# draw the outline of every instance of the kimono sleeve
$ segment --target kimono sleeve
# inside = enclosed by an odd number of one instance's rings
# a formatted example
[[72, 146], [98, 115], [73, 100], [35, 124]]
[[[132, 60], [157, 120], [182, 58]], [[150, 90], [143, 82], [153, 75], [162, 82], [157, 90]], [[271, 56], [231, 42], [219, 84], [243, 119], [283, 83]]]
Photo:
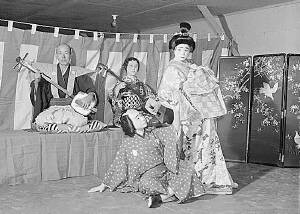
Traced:
[[181, 140], [177, 137], [176, 132], [173, 126], [167, 126], [169, 127], [164, 127], [158, 128], [154, 130], [155, 134], [160, 141], [164, 146], [164, 162], [167, 168], [174, 173], [178, 172], [179, 162], [179, 157], [178, 146]]
[[144, 84], [144, 86], [146, 94], [146, 98], [150, 98], [150, 97], [155, 99], [157, 95], [157, 94], [154, 89], [153, 89], [149, 86], [150, 85]]
[[124, 144], [122, 144], [120, 148], [115, 157], [115, 158], [107, 172], [106, 171], [105, 176], [103, 182], [103, 183], [109, 187], [111, 191], [115, 191], [123, 182], [127, 181], [128, 169], [128, 162], [126, 156], [126, 150], [124, 146]]
[[179, 101], [179, 90], [182, 86], [182, 83], [186, 80], [184, 76], [180, 70], [175, 66], [168, 66], [163, 75], [163, 77], [160, 85], [158, 91], [159, 98], [167, 102], [172, 105], [176, 105]]
[[34, 80], [32, 81], [30, 85], [31, 89], [30, 95], [30, 99], [33, 106], [33, 118], [32, 122], [34, 122], [36, 117], [43, 111], [49, 107], [51, 98], [53, 97], [51, 91], [51, 87], [50, 83], [45, 80], [44, 78], [41, 78], [40, 82], [38, 84], [37, 90], [35, 90]]
[[99, 101], [96, 89], [94, 84], [91, 78], [87, 75], [83, 75], [75, 78], [75, 80], [73, 94], [77, 94], [80, 91], [86, 93], [88, 93], [93, 92], [96, 96]]

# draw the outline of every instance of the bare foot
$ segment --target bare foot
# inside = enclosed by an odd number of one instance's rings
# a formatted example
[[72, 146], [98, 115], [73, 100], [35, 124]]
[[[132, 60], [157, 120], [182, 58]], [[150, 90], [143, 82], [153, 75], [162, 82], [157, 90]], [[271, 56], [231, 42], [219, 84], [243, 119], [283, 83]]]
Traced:
[[108, 187], [106, 185], [102, 183], [101, 185], [94, 187], [89, 190], [88, 189], [88, 193], [101, 192], [102, 192]]

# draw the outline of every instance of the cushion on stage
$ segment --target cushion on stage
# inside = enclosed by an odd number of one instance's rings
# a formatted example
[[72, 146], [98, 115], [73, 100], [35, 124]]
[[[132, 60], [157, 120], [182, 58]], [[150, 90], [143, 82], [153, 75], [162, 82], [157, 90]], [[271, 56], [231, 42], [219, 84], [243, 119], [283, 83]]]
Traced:
[[86, 125], [80, 126], [74, 126], [67, 124], [66, 124], [46, 123], [42, 125], [37, 125], [36, 123], [34, 128], [38, 131], [44, 133], [86, 133], [99, 131], [106, 127], [108, 125], [98, 120], [90, 120]]

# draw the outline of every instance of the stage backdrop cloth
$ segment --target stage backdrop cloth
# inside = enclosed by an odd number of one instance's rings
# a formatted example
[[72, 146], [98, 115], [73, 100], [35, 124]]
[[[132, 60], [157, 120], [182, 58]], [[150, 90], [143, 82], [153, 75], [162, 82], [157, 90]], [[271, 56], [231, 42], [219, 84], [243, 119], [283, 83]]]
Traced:
[[[136, 57], [140, 62], [139, 71], [137, 75], [140, 80], [156, 90], [159, 86], [164, 71], [171, 57], [168, 46], [168, 42], [173, 35], [169, 34], [167, 39], [162, 35], [155, 35], [153, 42], [149, 42], [149, 35], [139, 35], [138, 40], [134, 41], [134, 34], [120, 34], [120, 41], [110, 34], [106, 34], [102, 37], [96, 40], [92, 37], [84, 37], [74, 38], [74, 35], [66, 35], [60, 34], [56, 37], [53, 33], [37, 31], [34, 35], [30, 30], [24, 30], [15, 28], [10, 32], [6, 26], [0, 26], [0, 130], [19, 130], [31, 128], [32, 112], [32, 106], [29, 95], [31, 90], [30, 84], [34, 77], [24, 66], [20, 71], [12, 68], [16, 65], [16, 57], [20, 56], [23, 57], [28, 53], [26, 60], [41, 63], [46, 63], [50, 65], [57, 64], [57, 60], [55, 56], [55, 49], [58, 44], [67, 43], [72, 47], [73, 53], [71, 62], [72, 66], [76, 66], [92, 70], [95, 70], [99, 62], [108, 66], [116, 75], [120, 75], [122, 64], [127, 57]], [[228, 56], [228, 46], [233, 42], [226, 37], [223, 41], [221, 38], [213, 38], [209, 41], [205, 38], [198, 38], [196, 42], [196, 46], [192, 56], [193, 60], [199, 65], [208, 65], [212, 68], [216, 67], [219, 56]], [[89, 74], [95, 84], [98, 95], [98, 100], [97, 111], [94, 118], [107, 124], [111, 124], [113, 117], [110, 104], [108, 101], [108, 94], [118, 80], [110, 74], [103, 76], [100, 72]], [[82, 70], [76, 74], [79, 75], [86, 73]], [[40, 70], [45, 72], [45, 68]]]
[[53, 180], [57, 180], [70, 177], [79, 176], [95, 175], [102, 178], [110, 165], [122, 141], [123, 135], [121, 129], [108, 129], [100, 132], [86, 133], [46, 134], [24, 130], [11, 131], [2, 131], [0, 135], [0, 184], [6, 184], [13, 185], [23, 183], [33, 183], [41, 181]]

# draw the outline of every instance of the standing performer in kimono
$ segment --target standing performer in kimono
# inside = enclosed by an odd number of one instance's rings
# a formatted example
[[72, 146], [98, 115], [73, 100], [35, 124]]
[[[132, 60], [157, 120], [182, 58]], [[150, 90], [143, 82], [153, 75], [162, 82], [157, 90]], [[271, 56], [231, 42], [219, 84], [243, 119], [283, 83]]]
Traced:
[[[128, 57], [124, 62], [121, 69], [121, 73], [120, 77], [123, 81], [118, 81], [114, 87], [109, 93], [109, 101], [111, 104], [113, 115], [113, 124], [116, 126], [120, 126], [120, 117], [126, 110], [131, 109], [143, 110], [145, 112], [149, 113], [147, 118], [152, 121], [154, 121], [153, 115], [155, 115], [161, 105], [158, 101], [156, 93], [151, 87], [144, 83], [139, 80], [136, 75], [139, 70], [140, 64], [139, 60], [133, 57]], [[170, 118], [166, 118], [166, 122]]]
[[112, 164], [106, 173], [102, 184], [89, 190], [89, 192], [102, 192], [108, 188], [112, 191], [127, 192], [139, 192], [148, 195], [148, 207], [153, 207], [162, 202], [166, 202], [172, 199], [178, 199], [180, 204], [190, 198], [204, 194], [204, 190], [201, 181], [197, 176], [193, 166], [187, 162], [179, 162], [177, 144], [179, 139], [174, 131], [174, 127], [171, 126], [149, 130], [145, 129], [147, 125], [146, 119], [141, 112], [133, 109], [128, 109], [123, 115], [120, 120], [123, 131], [129, 137], [125, 137], [123, 142], [120, 147]]
[[[41, 77], [40, 73], [35, 73], [35, 79], [31, 84], [31, 93], [30, 95], [31, 101], [34, 107], [33, 120], [37, 126], [42, 126], [49, 123], [61, 124], [65, 124], [73, 127], [82, 126], [87, 124], [88, 118], [76, 112], [70, 105], [72, 100], [63, 92], [52, 85], [43, 78]], [[91, 78], [89, 76], [85, 75], [78, 76], [79, 73], [88, 73], [93, 71], [70, 65], [72, 53], [72, 50], [70, 46], [66, 44], [60, 44], [55, 51], [55, 55], [58, 61], [57, 65], [42, 63], [33, 63], [33, 67], [47, 75], [55, 82], [67, 90], [71, 94], [75, 95], [79, 93], [87, 93], [87, 95], [81, 99], [82, 107], [86, 108], [90, 106], [91, 102], [96, 102], [97, 98], [96, 90]]]
[[[160, 99], [164, 105], [173, 109], [174, 113], [174, 120], [173, 124], [176, 130], [178, 136], [181, 136], [186, 158], [192, 161], [199, 178], [201, 178], [207, 192], [215, 194], [232, 194], [232, 188], [237, 186], [232, 180], [226, 166], [216, 128], [216, 118], [226, 114], [226, 108], [220, 92], [218, 81], [215, 77], [212, 70], [207, 67], [199, 66], [192, 63], [187, 59], [189, 55], [195, 49], [195, 41], [185, 31], [179, 35], [175, 35], [171, 43], [174, 53], [174, 57], [169, 63], [163, 75], [158, 91]], [[191, 146], [191, 149], [186, 149]]]

